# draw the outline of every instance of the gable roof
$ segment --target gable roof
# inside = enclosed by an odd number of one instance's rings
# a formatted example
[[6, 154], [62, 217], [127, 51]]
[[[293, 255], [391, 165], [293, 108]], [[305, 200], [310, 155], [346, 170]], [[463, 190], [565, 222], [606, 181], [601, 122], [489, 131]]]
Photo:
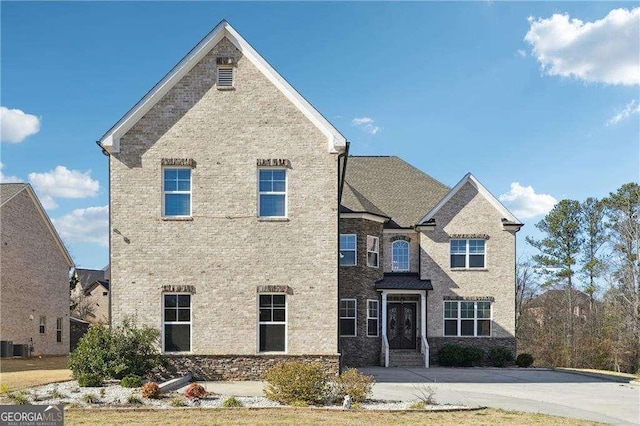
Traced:
[[437, 204], [449, 191], [448, 187], [396, 156], [349, 156], [346, 169], [345, 186], [342, 197], [341, 212], [365, 212], [392, 218], [386, 226], [397, 228], [409, 228], [415, 226], [427, 211]]
[[1, 206], [5, 205], [18, 194], [24, 191], [28, 194], [50, 233], [64, 257], [70, 267], [74, 266], [74, 263], [64, 244], [52, 223], [48, 215], [42, 206], [37, 196], [33, 190], [30, 184], [18, 183], [2, 183], [0, 186], [0, 192]]
[[105, 269], [100, 270], [83, 268], [76, 268], [75, 273], [83, 291], [87, 291], [96, 282], [105, 280]]
[[327, 136], [329, 152], [343, 152], [346, 146], [346, 138], [319, 112], [305, 99], [224, 19], [206, 36], [167, 74], [104, 135], [99, 139], [98, 144], [108, 152], [119, 152], [120, 138], [143, 116], [208, 53], [225, 37], [273, 84], [320, 130]]
[[434, 218], [435, 214], [468, 183], [475, 187], [479, 193], [485, 197], [494, 208], [499, 211], [509, 224], [514, 225], [522, 225], [522, 223], [494, 196], [470, 173], [467, 173], [458, 184], [437, 203], [418, 223], [420, 225], [424, 224]]

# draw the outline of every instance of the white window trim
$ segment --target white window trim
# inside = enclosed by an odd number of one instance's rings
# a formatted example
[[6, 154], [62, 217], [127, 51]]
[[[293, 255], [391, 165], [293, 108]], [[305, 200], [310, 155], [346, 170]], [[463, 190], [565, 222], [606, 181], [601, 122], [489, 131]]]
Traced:
[[[63, 319], [62, 317], [58, 317], [57, 319], [56, 317], [56, 342], [58, 343], [62, 343], [64, 339], [63, 338], [64, 336], [62, 335], [63, 331]], [[60, 333], [60, 340], [58, 340], [58, 333]]]
[[[167, 354], [188, 354], [193, 353], [193, 294], [185, 292], [168, 292], [166, 293], [162, 293], [162, 309], [161, 316], [162, 322], [162, 326], [161, 345], [162, 353]], [[182, 321], [165, 321], [164, 317], [165, 313], [165, 295], [190, 295], [190, 317], [188, 322]], [[190, 351], [165, 351], [165, 324], [172, 325], [184, 325], [188, 324], [190, 331], [190, 341], [189, 343], [190, 347]]]
[[[345, 301], [353, 301], [354, 303], [354, 316], [352, 317], [345, 317], [341, 316], [341, 312], [339, 316], [339, 320], [348, 319], [353, 319], [354, 321], [354, 334], [352, 335], [343, 335], [341, 329], [339, 336], [342, 337], [357, 337], [357, 318], [358, 314], [357, 307], [357, 299], [353, 298], [341, 298], [340, 300], [340, 306], [344, 300]], [[338, 307], [340, 312], [341, 310], [341, 306]]]
[[[476, 238], [465, 239], [461, 238], [452, 238], [449, 242], [449, 257], [450, 269], [457, 270], [463, 270], [461, 269], [470, 270], [481, 270], [486, 269], [487, 261], [487, 246], [486, 239]], [[465, 267], [455, 267], [451, 266], [451, 255], [452, 257], [451, 248], [451, 241], [465, 241]], [[483, 265], [480, 267], [470, 267], [470, 249], [469, 242], [472, 241], [484, 241]]]
[[[485, 300], [473, 300], [475, 301], [467, 300], [460, 301], [450, 300], [445, 300], [443, 303], [443, 312], [442, 333], [443, 337], [475, 338], [489, 338], [493, 336], [493, 303]], [[461, 314], [461, 302], [474, 302], [474, 336], [461, 335], [461, 323], [462, 319]], [[489, 320], [490, 328], [489, 335], [486, 336], [482, 335], [477, 335], [477, 320]], [[482, 302], [489, 303], [490, 314], [489, 318], [477, 318], [478, 309], [477, 302]], [[456, 303], [458, 307], [456, 308], [458, 313], [457, 318], [449, 318], [445, 317], [445, 303]], [[457, 320], [457, 335], [446, 335], [445, 321]], [[464, 320], [471, 320], [471, 318], [465, 318]]]
[[349, 267], [353, 266], [357, 266], [358, 262], [357, 261], [357, 249], [358, 241], [357, 234], [340, 234], [340, 236], [353, 236], [355, 239], [355, 245], [354, 249], [343, 249], [339, 246], [339, 256], [341, 251], [353, 251], [354, 253], [354, 263], [352, 264], [343, 264], [339, 262], [339, 266], [345, 266]]
[[[257, 194], [257, 215], [259, 219], [284, 219], [288, 218], [288, 188], [289, 180], [288, 171], [286, 168], [278, 167], [257, 167], [256, 178], [257, 186], [256, 184]], [[285, 173], [285, 192], [275, 191], [260, 191], [260, 170], [283, 170]], [[284, 216], [260, 216], [260, 202], [262, 194], [267, 195], [284, 195]]]
[[[231, 89], [235, 87], [235, 73], [234, 66], [232, 65], [218, 65], [216, 69], [216, 87], [221, 90], [230, 89]], [[230, 69], [231, 71], [231, 85], [229, 86], [224, 86], [220, 85], [220, 69]]]
[[[256, 310], [257, 314], [256, 329], [256, 354], [288, 354], [288, 314], [289, 309], [288, 305], [289, 301], [287, 295], [283, 293], [273, 292], [266, 292], [262, 293], [258, 293], [256, 300]], [[260, 295], [284, 295], [285, 299], [285, 322], [277, 321], [260, 321]], [[285, 328], [284, 332], [285, 334], [285, 344], [284, 351], [260, 351], [260, 325], [281, 325], [284, 324]]]
[[[165, 166], [161, 168], [162, 190], [162, 218], [172, 219], [177, 218], [191, 218], [193, 209], [193, 196], [192, 192], [193, 184], [193, 174], [192, 167], [186, 166]], [[165, 191], [164, 184], [165, 180], [164, 175], [165, 170], [171, 170], [174, 169], [186, 169], [190, 170], [190, 179], [189, 181], [190, 185], [188, 191]], [[166, 215], [165, 206], [165, 194], [189, 194], [189, 215]]]
[[[379, 237], [378, 237], [367, 235], [367, 266], [369, 267], [378, 268], [379, 266]], [[369, 253], [375, 253], [376, 255], [376, 264], [374, 265], [369, 264]], [[377, 247], [377, 250], [369, 250], [369, 238], [373, 238], [376, 242], [375, 246]]]
[[[380, 321], [380, 316], [379, 301], [375, 299], [367, 299], [367, 333], [367, 337], [379, 337]], [[371, 320], [375, 318], [377, 326], [375, 331], [375, 335], [369, 333], [370, 329], [369, 328], [369, 320]], [[376, 307], [376, 313], [377, 317], [370, 317], [370, 306], [369, 308], [370, 303], [375, 303]]]
[[[411, 258], [410, 254], [411, 250], [409, 242], [404, 240], [397, 240], [391, 243], [391, 261], [392, 271], [397, 272], [405, 272], [410, 271], [411, 267]], [[407, 268], [405, 269], [398, 268], [394, 267], [394, 251], [393, 249], [394, 245], [398, 244], [402, 243], [406, 244], [407, 248]]]

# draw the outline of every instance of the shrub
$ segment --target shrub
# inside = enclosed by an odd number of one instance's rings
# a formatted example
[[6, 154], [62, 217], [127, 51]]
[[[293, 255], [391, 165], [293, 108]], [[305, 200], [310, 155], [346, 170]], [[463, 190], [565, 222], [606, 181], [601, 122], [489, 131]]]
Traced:
[[98, 403], [99, 401], [98, 397], [95, 394], [91, 393], [87, 393], [89, 394], [84, 394], [82, 397], [82, 399], [85, 403], [94, 404]]
[[160, 395], [160, 389], [157, 383], [153, 382], [149, 382], [144, 385], [143, 385], [141, 389], [141, 393], [143, 398], [152, 399], [157, 399]]
[[5, 383], [0, 383], [0, 394], [8, 394], [9, 390], [9, 389], [8, 385], [4, 384]]
[[347, 370], [338, 376], [334, 383], [333, 396], [334, 401], [342, 401], [345, 395], [350, 395], [352, 402], [361, 402], [366, 400], [370, 396], [373, 384], [375, 383], [374, 377], [362, 374], [355, 369], [352, 368]]
[[424, 408], [428, 405], [437, 405], [435, 398], [435, 390], [430, 386], [426, 384], [422, 384], [418, 386], [414, 386], [415, 391], [414, 395], [419, 399], [422, 404], [422, 408]]
[[504, 367], [508, 363], [512, 362], [515, 359], [511, 350], [505, 347], [500, 346], [498, 347], [491, 348], [489, 352], [488, 357], [492, 364], [496, 367]]
[[440, 366], [470, 367], [481, 362], [484, 357], [484, 351], [478, 348], [470, 347], [454, 344], [445, 344], [438, 352], [438, 362]]
[[517, 357], [515, 361], [516, 365], [523, 368], [530, 367], [533, 363], [534, 359], [532, 355], [528, 353], [522, 353], [517, 356]]
[[243, 403], [239, 400], [233, 396], [226, 399], [222, 402], [222, 407], [228, 408], [237, 407], [242, 407]]
[[294, 407], [308, 407], [309, 404], [303, 401], [294, 401], [290, 403], [289, 406]]
[[101, 375], [90, 373], [81, 374], [77, 377], [78, 385], [81, 387], [99, 387], [103, 385], [103, 378]]
[[122, 324], [110, 330], [101, 325], [95, 325], [89, 328], [88, 332], [81, 338], [76, 348], [70, 355], [68, 365], [76, 379], [80, 374], [97, 374], [103, 377], [111, 377], [119, 379], [129, 375], [144, 376], [161, 364], [162, 358], [158, 351], [159, 331], [148, 326], [136, 327], [135, 322], [130, 318], [126, 318]]
[[181, 398], [179, 397], [175, 397], [170, 401], [170, 405], [174, 407], [182, 407], [186, 405], [185, 401]]
[[14, 404], [19, 405], [26, 405], [30, 404], [30, 401], [27, 395], [23, 392], [18, 392], [14, 393], [10, 393], [6, 395], [10, 398]]
[[423, 401], [417, 401], [413, 403], [412, 403], [408, 408], [412, 410], [421, 410], [425, 409], [426, 405]]
[[142, 385], [142, 380], [139, 376], [131, 375], [125, 377], [121, 380], [120, 385], [125, 388], [134, 388], [141, 387]]
[[127, 399], [127, 402], [132, 405], [142, 405], [143, 403], [141, 399], [135, 395], [134, 394], [130, 394]]
[[57, 389], [54, 389], [51, 394], [51, 397], [55, 399], [59, 399], [66, 398], [66, 395], [62, 393]]
[[266, 372], [264, 378], [267, 383], [264, 390], [265, 396], [269, 399], [280, 402], [285, 404], [289, 404], [295, 401], [300, 401], [308, 403], [320, 403], [325, 401], [329, 395], [328, 377], [323, 366], [319, 363], [315, 362], [296, 362], [280, 362], [269, 368]]
[[196, 383], [192, 383], [186, 388], [185, 393], [185, 397], [189, 399], [200, 398], [204, 398], [207, 394], [206, 389], [202, 386]]

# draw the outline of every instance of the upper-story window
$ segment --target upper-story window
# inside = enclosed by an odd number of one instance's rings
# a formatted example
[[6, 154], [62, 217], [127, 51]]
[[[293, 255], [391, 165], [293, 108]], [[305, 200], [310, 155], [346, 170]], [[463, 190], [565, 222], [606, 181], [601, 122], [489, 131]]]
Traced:
[[340, 266], [351, 266], [356, 265], [357, 261], [357, 236], [354, 234], [340, 234]]
[[191, 168], [163, 168], [163, 217], [191, 217]]
[[451, 268], [485, 268], [485, 240], [481, 239], [452, 239], [450, 242]]
[[287, 217], [287, 175], [285, 169], [270, 169], [259, 169], [259, 196], [258, 205], [259, 216], [263, 218], [276, 217]]
[[379, 267], [379, 238], [372, 236], [367, 236], [367, 266], [372, 267]]
[[409, 244], [407, 241], [399, 240], [392, 243], [392, 271], [409, 271]]

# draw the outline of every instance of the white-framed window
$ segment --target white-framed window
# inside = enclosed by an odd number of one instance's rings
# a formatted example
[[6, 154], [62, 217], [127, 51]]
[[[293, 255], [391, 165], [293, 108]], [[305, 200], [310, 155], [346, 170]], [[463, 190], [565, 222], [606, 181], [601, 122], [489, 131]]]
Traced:
[[179, 293], [165, 293], [163, 296], [163, 352], [191, 352], [191, 331], [192, 319], [191, 315], [192, 311], [191, 298], [191, 294]]
[[42, 314], [39, 318], [39, 332], [40, 334], [44, 334], [46, 330], [46, 316], [42, 316]]
[[340, 266], [353, 266], [357, 264], [357, 234], [341, 234], [339, 243], [340, 249]]
[[59, 317], [58, 317], [56, 320], [56, 342], [61, 344], [62, 340], [63, 320], [63, 318]]
[[192, 211], [191, 200], [192, 196], [191, 185], [191, 168], [185, 167], [164, 167], [163, 172], [163, 217], [191, 217]]
[[379, 238], [374, 236], [367, 236], [367, 266], [372, 267], [379, 267]]
[[340, 336], [345, 337], [353, 337], [357, 335], [357, 303], [356, 299], [340, 299]]
[[402, 240], [397, 240], [392, 243], [392, 271], [409, 271], [409, 242]]
[[286, 352], [286, 296], [283, 294], [259, 294], [259, 352]]
[[378, 337], [379, 323], [379, 304], [378, 300], [369, 299], [367, 302], [367, 336], [374, 337]]
[[279, 218], [287, 216], [287, 176], [286, 169], [265, 168], [263, 169], [258, 169], [259, 181], [258, 211], [259, 217], [264, 218], [274, 217]]
[[452, 239], [450, 242], [450, 248], [451, 268], [485, 268], [485, 239]]
[[233, 66], [217, 66], [217, 86], [220, 88], [226, 88], [233, 87], [233, 76], [234, 72], [233, 70]]
[[465, 337], [491, 336], [492, 320], [492, 313], [491, 302], [487, 301], [444, 301], [444, 336]]

